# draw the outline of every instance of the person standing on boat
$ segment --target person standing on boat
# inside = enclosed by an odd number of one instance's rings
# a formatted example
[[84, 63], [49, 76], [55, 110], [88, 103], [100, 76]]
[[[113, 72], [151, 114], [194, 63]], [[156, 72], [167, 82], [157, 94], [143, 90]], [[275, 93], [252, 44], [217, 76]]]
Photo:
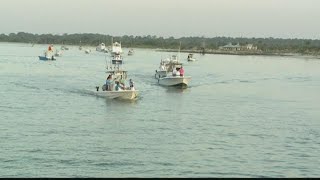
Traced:
[[106, 80], [106, 89], [107, 91], [111, 90], [111, 84], [112, 76], [110, 73]]
[[122, 90], [122, 86], [121, 88], [119, 81], [116, 81], [115, 91], [116, 90], [117, 91], [121, 91]]
[[180, 76], [184, 76], [184, 70], [182, 66], [181, 67], [179, 71], [180, 72]]
[[129, 80], [130, 90], [135, 90], [134, 85], [134, 81], [133, 83], [132, 79]]
[[165, 67], [163, 63], [161, 61], [160, 66], [160, 70], [163, 70], [161, 71], [165, 70]]
[[122, 74], [120, 77], [120, 78], [119, 82], [122, 87], [122, 89], [125, 89], [125, 84], [124, 79]]
[[180, 76], [180, 69], [178, 68], [176, 68], [176, 76]]
[[172, 74], [174, 76], [178, 75], [177, 74], [177, 71], [174, 67]]

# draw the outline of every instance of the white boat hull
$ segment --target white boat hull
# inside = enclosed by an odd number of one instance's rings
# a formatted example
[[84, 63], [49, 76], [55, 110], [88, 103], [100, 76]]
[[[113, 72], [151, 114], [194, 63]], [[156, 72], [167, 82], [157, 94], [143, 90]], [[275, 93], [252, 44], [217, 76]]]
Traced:
[[174, 86], [187, 87], [190, 81], [191, 81], [191, 77], [179, 76], [169, 76], [167, 77], [159, 78], [158, 81], [159, 84], [165, 86]]
[[117, 99], [130, 100], [135, 99], [138, 95], [138, 91], [136, 90], [123, 90], [119, 91], [95, 91], [95, 94], [99, 96], [105, 97], [111, 99]]
[[188, 58], [188, 61], [195, 61], [197, 59], [193, 58]]

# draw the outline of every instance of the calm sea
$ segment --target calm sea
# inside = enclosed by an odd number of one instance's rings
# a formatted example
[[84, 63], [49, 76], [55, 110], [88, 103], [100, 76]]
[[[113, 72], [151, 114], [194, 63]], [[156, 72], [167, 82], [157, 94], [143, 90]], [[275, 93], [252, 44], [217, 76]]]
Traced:
[[187, 53], [181, 53], [181, 60], [184, 64], [185, 74], [193, 77], [188, 88], [183, 90], [158, 86], [153, 74], [159, 65], [160, 59], [172, 54], [137, 48], [133, 56], [124, 56], [124, 66], [129, 72], [128, 76], [135, 81], [136, 89], [140, 90], [140, 97], [135, 101], [116, 101], [94, 96], [90, 92], [97, 85], [102, 85], [105, 80], [105, 54], [96, 52], [92, 47], [92, 54], [86, 54], [75, 46], [66, 51], [55, 61], [39, 61], [38, 56], [46, 49], [47, 45], [18, 44], [0, 43], [0, 177], [7, 177], [320, 177], [320, 60], [311, 58], [256, 56], [208, 55], [194, 54], [198, 61], [187, 63]]

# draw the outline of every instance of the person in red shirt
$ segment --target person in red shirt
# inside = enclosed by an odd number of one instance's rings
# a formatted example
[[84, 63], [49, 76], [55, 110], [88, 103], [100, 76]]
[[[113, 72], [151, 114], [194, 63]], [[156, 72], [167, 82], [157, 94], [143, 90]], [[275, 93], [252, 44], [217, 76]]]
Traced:
[[179, 70], [180, 76], [184, 76], [184, 70], [182, 66], [181, 67]]

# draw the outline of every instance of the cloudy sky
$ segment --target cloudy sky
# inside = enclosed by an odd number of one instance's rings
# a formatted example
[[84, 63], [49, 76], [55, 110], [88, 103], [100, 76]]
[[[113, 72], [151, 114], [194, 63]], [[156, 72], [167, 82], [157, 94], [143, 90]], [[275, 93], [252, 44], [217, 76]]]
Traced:
[[197, 36], [214, 37], [219, 36], [242, 37], [264, 37], [287, 38], [301, 38], [320, 39], [320, 0], [0, 0], [0, 22], [1, 24], [0, 33], [6, 33], [27, 32], [40, 34], [45, 33], [61, 34], [64, 33], [95, 33], [113, 35], [154, 35], [168, 37]]

